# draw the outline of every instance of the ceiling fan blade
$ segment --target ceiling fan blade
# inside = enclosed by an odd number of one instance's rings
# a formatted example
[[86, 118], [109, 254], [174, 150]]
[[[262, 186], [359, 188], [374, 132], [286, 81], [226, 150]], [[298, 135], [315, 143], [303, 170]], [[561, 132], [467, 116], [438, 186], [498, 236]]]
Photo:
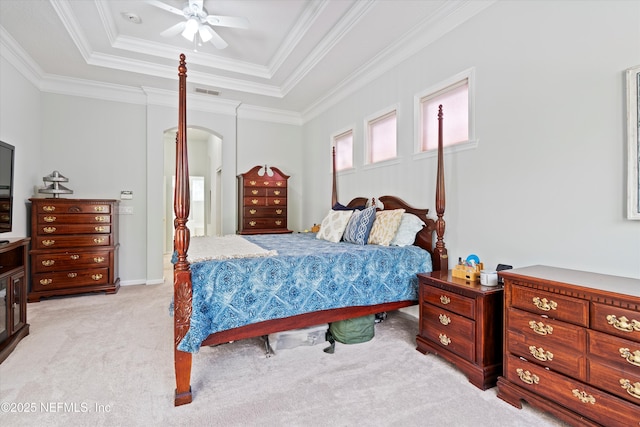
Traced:
[[160, 1], [156, 0], [147, 0], [147, 3], [154, 6], [164, 10], [175, 14], [180, 16], [184, 16], [184, 15], [183, 11]]
[[202, 25], [200, 28], [200, 31], [205, 33], [209, 35], [210, 37], [210, 42], [218, 49], [223, 49], [227, 47], [228, 45], [226, 41], [216, 33], [213, 29], [206, 25]]
[[189, 5], [193, 10], [193, 5], [196, 5], [198, 11], [202, 11], [203, 7], [203, 0], [189, 0]]
[[163, 37], [170, 37], [176, 35], [180, 33], [184, 30], [186, 26], [186, 22], [183, 21], [170, 27], [159, 34]]
[[247, 29], [249, 26], [249, 22], [246, 18], [240, 17], [227, 16], [211, 15], [206, 16], [206, 20], [210, 25], [226, 27]]

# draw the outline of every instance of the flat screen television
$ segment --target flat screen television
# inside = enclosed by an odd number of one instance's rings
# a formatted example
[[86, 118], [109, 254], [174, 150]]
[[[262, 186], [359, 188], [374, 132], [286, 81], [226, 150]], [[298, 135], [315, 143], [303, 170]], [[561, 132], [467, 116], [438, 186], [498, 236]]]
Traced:
[[12, 231], [13, 196], [14, 162], [14, 146], [0, 141], [0, 233]]

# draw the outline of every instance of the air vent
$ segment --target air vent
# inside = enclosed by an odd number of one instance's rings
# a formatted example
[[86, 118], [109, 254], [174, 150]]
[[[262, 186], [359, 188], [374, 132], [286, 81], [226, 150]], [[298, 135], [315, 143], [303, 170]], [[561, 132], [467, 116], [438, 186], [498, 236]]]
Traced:
[[200, 93], [215, 96], [219, 96], [220, 92], [219, 91], [211, 90], [200, 88], [196, 88], [195, 91], [196, 93]]

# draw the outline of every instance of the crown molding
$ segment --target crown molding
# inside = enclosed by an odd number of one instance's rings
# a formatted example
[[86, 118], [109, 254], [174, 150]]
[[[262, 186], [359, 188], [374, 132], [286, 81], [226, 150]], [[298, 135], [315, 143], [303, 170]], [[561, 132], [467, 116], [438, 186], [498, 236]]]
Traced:
[[303, 124], [301, 115], [297, 112], [292, 111], [273, 109], [251, 105], [243, 104], [238, 107], [238, 119], [246, 119], [285, 124], [300, 126]]
[[37, 63], [27, 55], [21, 47], [9, 34], [1, 25], [0, 28], [0, 56], [4, 58], [19, 71], [21, 75], [34, 85], [36, 88], [40, 88], [40, 83], [44, 73]]
[[453, 0], [448, 2], [428, 19], [417, 25], [403, 37], [384, 50], [357, 71], [341, 82], [331, 91], [302, 111], [303, 123], [311, 120], [356, 91], [395, 67], [466, 21], [496, 2], [497, 0]]
[[[224, 99], [213, 98], [207, 95], [202, 95], [194, 93], [188, 93], [188, 110], [194, 110], [219, 114], [236, 116], [236, 108], [240, 105], [240, 101]], [[178, 92], [170, 90], [159, 89], [150, 87], [141, 87], [146, 96], [146, 103], [149, 105], [156, 105], [178, 109]]]

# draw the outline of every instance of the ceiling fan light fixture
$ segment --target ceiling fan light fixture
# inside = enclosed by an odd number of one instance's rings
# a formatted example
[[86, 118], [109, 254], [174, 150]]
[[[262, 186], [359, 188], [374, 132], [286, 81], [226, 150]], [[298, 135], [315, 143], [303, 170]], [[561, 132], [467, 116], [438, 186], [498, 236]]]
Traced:
[[200, 25], [196, 18], [189, 18], [186, 24], [184, 31], [181, 33], [184, 38], [190, 41], [193, 41], [195, 35], [198, 31]]
[[200, 25], [199, 30], [199, 35], [203, 43], [209, 42], [212, 38], [213, 36], [211, 30], [208, 26], [204, 25]]

